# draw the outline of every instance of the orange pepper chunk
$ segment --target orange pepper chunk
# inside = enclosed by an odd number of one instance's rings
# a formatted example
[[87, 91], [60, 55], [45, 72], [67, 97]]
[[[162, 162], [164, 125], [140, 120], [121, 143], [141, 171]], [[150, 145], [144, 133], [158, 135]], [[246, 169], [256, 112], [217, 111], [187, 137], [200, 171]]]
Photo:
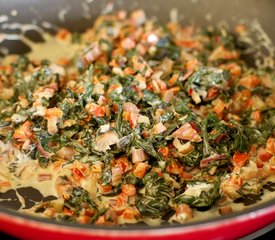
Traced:
[[236, 166], [241, 167], [245, 165], [250, 156], [248, 153], [245, 153], [235, 152], [233, 156], [233, 164]]

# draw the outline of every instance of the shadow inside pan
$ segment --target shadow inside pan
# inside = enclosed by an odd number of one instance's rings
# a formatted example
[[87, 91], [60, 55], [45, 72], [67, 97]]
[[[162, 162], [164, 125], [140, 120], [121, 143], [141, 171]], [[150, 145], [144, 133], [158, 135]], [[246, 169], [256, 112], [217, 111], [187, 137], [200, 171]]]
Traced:
[[20, 187], [22, 188], [11, 189], [5, 192], [0, 192], [0, 206], [1, 206], [16, 210], [23, 209], [29, 209], [36, 205], [38, 203], [57, 199], [56, 197], [51, 195], [44, 197], [43, 196], [40, 191], [32, 187]]

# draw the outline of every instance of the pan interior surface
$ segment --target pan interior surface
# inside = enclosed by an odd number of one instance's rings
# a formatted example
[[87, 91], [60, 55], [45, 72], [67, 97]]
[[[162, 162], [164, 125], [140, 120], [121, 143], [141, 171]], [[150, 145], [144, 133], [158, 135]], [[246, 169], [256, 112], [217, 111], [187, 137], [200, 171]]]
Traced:
[[[85, 1], [78, 2], [71, 0], [57, 2], [53, 0], [45, 1], [39, 1], [29, 0], [24, 2], [17, 0], [10, 1], [0, 0], [1, 9], [0, 12], [0, 32], [11, 36], [18, 34], [17, 22], [23, 26], [23, 35], [28, 39], [38, 44], [43, 42], [43, 36], [44, 32], [56, 33], [60, 27], [67, 28], [72, 31], [82, 32], [87, 28], [92, 26], [94, 21], [100, 14], [104, 14], [122, 9], [129, 11], [137, 9], [144, 9], [147, 15], [158, 19], [160, 22], [165, 23], [172, 17], [171, 14], [176, 13], [178, 21], [183, 24], [195, 23], [196, 25], [203, 26], [219, 25], [221, 21], [232, 28], [239, 22], [247, 23], [251, 22], [255, 22], [260, 25], [270, 38], [272, 42], [275, 41], [275, 33], [272, 26], [272, 19], [274, 14], [275, 2], [271, 0], [258, 1], [254, 0], [246, 0], [242, 1], [234, 0], [230, 1], [209, 0], [211, 1], [195, 0], [180, 1], [174, 0], [167, 2], [161, 0], [149, 1], [140, 0], [138, 1], [127, 1], [120, 0], [111, 2], [103, 0]], [[24, 186], [15, 190], [11, 190], [4, 193], [0, 193], [1, 203], [1, 211], [20, 217], [25, 216], [20, 213], [11, 210], [6, 210], [5, 207], [17, 210], [20, 206], [18, 205], [17, 198], [18, 194], [25, 199], [25, 209], [31, 208], [36, 202], [55, 200], [56, 197], [49, 194], [42, 194], [34, 188]], [[261, 197], [251, 196], [250, 201], [259, 203], [250, 209], [245, 210], [244, 213], [240, 212], [231, 214], [209, 220], [215, 222], [220, 220], [226, 220], [231, 217], [235, 217], [272, 206], [274, 204], [274, 179], [266, 183], [265, 190], [273, 194], [266, 197], [261, 204]], [[1, 41], [0, 37], [0, 55], [28, 53], [31, 50], [28, 45], [21, 41]], [[127, 226], [127, 230], [132, 229], [154, 229], [187, 226], [199, 224], [204, 224], [210, 221], [205, 219], [201, 221], [192, 222], [182, 225], [166, 225], [155, 227], [150, 227], [143, 225], [131, 226]], [[39, 219], [40, 222], [52, 223], [52, 221]], [[75, 226], [69, 223], [63, 223], [60, 225], [71, 226]], [[35, 217], [26, 216], [26, 219], [35, 220]], [[94, 227], [84, 225], [79, 227], [88, 228], [94, 228]], [[27, 28], [33, 24], [38, 27], [31, 27]], [[206, 211], [202, 207], [201, 212]], [[57, 6], [50, 8], [47, 6]], [[109, 229], [119, 229], [111, 227]]]

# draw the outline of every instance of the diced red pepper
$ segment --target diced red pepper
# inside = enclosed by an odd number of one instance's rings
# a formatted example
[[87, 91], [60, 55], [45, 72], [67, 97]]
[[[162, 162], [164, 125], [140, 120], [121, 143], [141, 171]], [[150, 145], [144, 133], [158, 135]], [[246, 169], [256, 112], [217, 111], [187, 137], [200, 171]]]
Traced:
[[168, 157], [169, 153], [169, 148], [167, 147], [163, 147], [165, 146], [161, 147], [158, 151], [159, 152], [163, 155], [164, 158]]
[[241, 167], [245, 165], [250, 156], [248, 153], [245, 153], [235, 152], [233, 156], [233, 164], [239, 167]]
[[258, 153], [259, 159], [263, 161], [264, 162], [268, 161], [273, 155], [265, 150], [264, 149], [260, 149]]

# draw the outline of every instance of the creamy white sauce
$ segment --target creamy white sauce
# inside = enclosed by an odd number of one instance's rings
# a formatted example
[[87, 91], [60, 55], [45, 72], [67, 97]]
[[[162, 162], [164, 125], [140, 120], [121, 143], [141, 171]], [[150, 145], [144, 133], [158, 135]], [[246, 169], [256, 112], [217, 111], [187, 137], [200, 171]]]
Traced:
[[73, 44], [69, 41], [62, 41], [57, 39], [49, 34], [44, 33], [43, 36], [45, 40], [46, 44], [44, 43], [33, 43], [33, 42], [28, 44], [31, 48], [32, 50], [28, 55], [30, 59], [47, 59], [53, 62], [57, 62], [60, 58], [65, 57], [69, 59], [75, 56], [75, 55], [80, 48], [81, 47], [77, 44]]
[[[61, 40], [54, 36], [46, 32], [40, 27], [36, 25], [32, 24], [10, 23], [3, 23], [1, 27], [3, 29], [16, 30], [20, 30], [20, 33], [0, 33], [0, 43], [7, 40], [12, 41], [18, 40], [26, 45], [31, 48], [31, 52], [27, 54], [31, 60], [40, 60], [45, 59], [49, 60], [53, 62], [57, 62], [61, 58], [65, 58], [69, 59], [73, 58], [78, 51], [82, 47], [78, 44], [71, 44], [71, 38], [69, 37], [64, 40]], [[37, 32], [41, 35], [45, 42], [34, 42], [25, 36], [23, 35], [28, 31], [33, 30]], [[10, 55], [1, 60], [1, 64], [8, 65], [15, 59], [14, 55]], [[55, 26], [47, 22], [43, 22], [42, 26], [48, 29], [58, 30], [59, 29]], [[5, 16], [4, 18], [2, 14], [0, 21], [5, 21]]]

